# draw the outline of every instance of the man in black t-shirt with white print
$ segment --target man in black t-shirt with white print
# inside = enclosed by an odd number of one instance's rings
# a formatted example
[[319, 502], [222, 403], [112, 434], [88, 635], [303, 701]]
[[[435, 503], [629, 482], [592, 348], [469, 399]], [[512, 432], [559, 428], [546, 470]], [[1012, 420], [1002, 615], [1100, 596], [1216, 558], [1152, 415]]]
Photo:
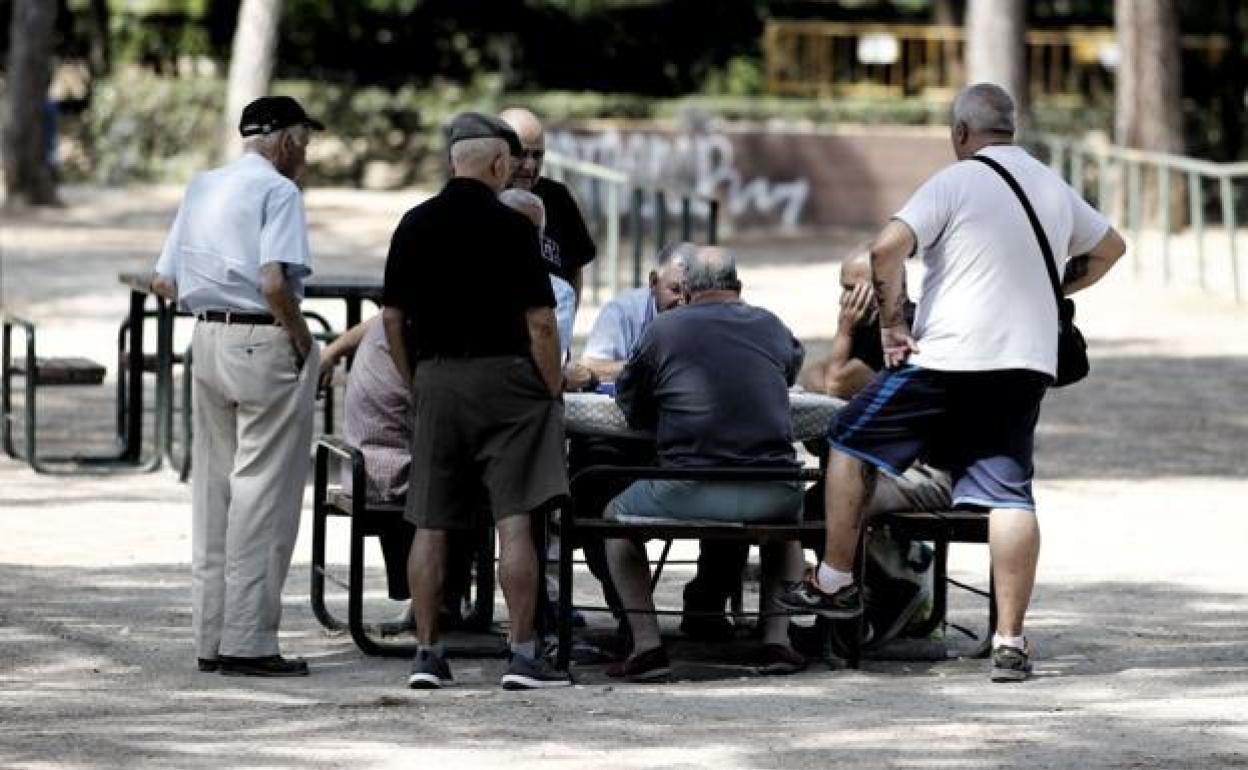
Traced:
[[546, 224], [541, 245], [543, 258], [550, 273], [557, 275], [572, 284], [579, 302], [583, 283], [582, 268], [596, 257], [596, 248], [575, 200], [567, 187], [560, 182], [540, 176], [545, 153], [544, 129], [540, 121], [529, 109], [512, 106], [498, 116], [515, 131], [522, 145], [520, 160], [507, 186], [530, 191], [542, 199], [546, 209]]

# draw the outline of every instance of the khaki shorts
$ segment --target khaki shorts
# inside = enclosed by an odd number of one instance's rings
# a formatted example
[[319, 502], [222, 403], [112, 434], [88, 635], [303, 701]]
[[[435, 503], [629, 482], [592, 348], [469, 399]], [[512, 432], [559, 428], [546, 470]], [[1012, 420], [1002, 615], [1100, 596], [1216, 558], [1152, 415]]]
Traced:
[[[458, 529], [489, 525], [488, 509], [496, 520], [512, 515], [531, 513], [568, 494], [562, 402], [551, 398], [532, 360], [527, 355], [481, 358], [436, 358], [419, 360], [414, 378], [415, 420], [412, 442], [411, 478], [404, 517], [420, 529]], [[482, 489], [489, 497], [489, 506], [481, 505]]]

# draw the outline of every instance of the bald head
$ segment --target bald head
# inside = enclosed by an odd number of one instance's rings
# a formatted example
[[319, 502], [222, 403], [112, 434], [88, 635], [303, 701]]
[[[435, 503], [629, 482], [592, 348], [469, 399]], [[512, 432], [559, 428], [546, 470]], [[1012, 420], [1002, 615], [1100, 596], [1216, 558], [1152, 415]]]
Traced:
[[523, 149], [520, 163], [509, 182], [509, 186], [526, 190], [530, 190], [539, 179], [545, 151], [544, 129], [536, 115], [528, 109], [520, 107], [512, 107], [504, 110], [499, 114], [499, 118], [513, 129], [519, 138]]
[[728, 250], [713, 246], [704, 246], [697, 249], [693, 254], [686, 273], [686, 289], [690, 295], [713, 291], [724, 291], [739, 292], [741, 288], [737, 273], [734, 255]]
[[985, 82], [966, 86], [955, 98], [951, 113], [951, 136], [957, 157], [963, 159], [972, 155], [984, 146], [991, 144], [1010, 143], [1016, 130], [1016, 110], [1014, 101], [1008, 92], [996, 84]]
[[865, 252], [842, 261], [840, 277], [842, 288], [848, 292], [861, 283], [871, 284], [872, 271], [869, 252]]

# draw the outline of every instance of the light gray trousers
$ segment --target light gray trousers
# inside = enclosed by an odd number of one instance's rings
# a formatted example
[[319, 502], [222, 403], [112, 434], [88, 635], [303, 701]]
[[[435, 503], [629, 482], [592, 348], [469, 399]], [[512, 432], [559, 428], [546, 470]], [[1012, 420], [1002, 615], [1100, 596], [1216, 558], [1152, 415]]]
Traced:
[[192, 581], [193, 629], [198, 658], [225, 656], [256, 657], [280, 654], [277, 635], [281, 614], [281, 595], [297, 534], [307, 473], [319, 355], [315, 346], [300, 370], [288, 333], [280, 326], [198, 322], [193, 335], [193, 478]]

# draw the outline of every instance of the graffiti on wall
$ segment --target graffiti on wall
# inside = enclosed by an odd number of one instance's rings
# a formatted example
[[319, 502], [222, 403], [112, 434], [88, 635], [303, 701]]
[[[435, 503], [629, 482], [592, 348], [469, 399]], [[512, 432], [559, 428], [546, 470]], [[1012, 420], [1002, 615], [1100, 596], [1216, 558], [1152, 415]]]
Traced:
[[611, 129], [595, 133], [552, 132], [547, 139], [548, 148], [566, 156], [619, 169], [644, 184], [689, 191], [721, 200], [728, 226], [746, 220], [777, 224], [783, 229], [792, 229], [798, 225], [810, 195], [810, 181], [806, 178], [776, 180], [758, 176], [747, 179], [738, 167], [734, 147], [728, 135], [716, 132], [668, 134], [645, 132], [622, 132]]

